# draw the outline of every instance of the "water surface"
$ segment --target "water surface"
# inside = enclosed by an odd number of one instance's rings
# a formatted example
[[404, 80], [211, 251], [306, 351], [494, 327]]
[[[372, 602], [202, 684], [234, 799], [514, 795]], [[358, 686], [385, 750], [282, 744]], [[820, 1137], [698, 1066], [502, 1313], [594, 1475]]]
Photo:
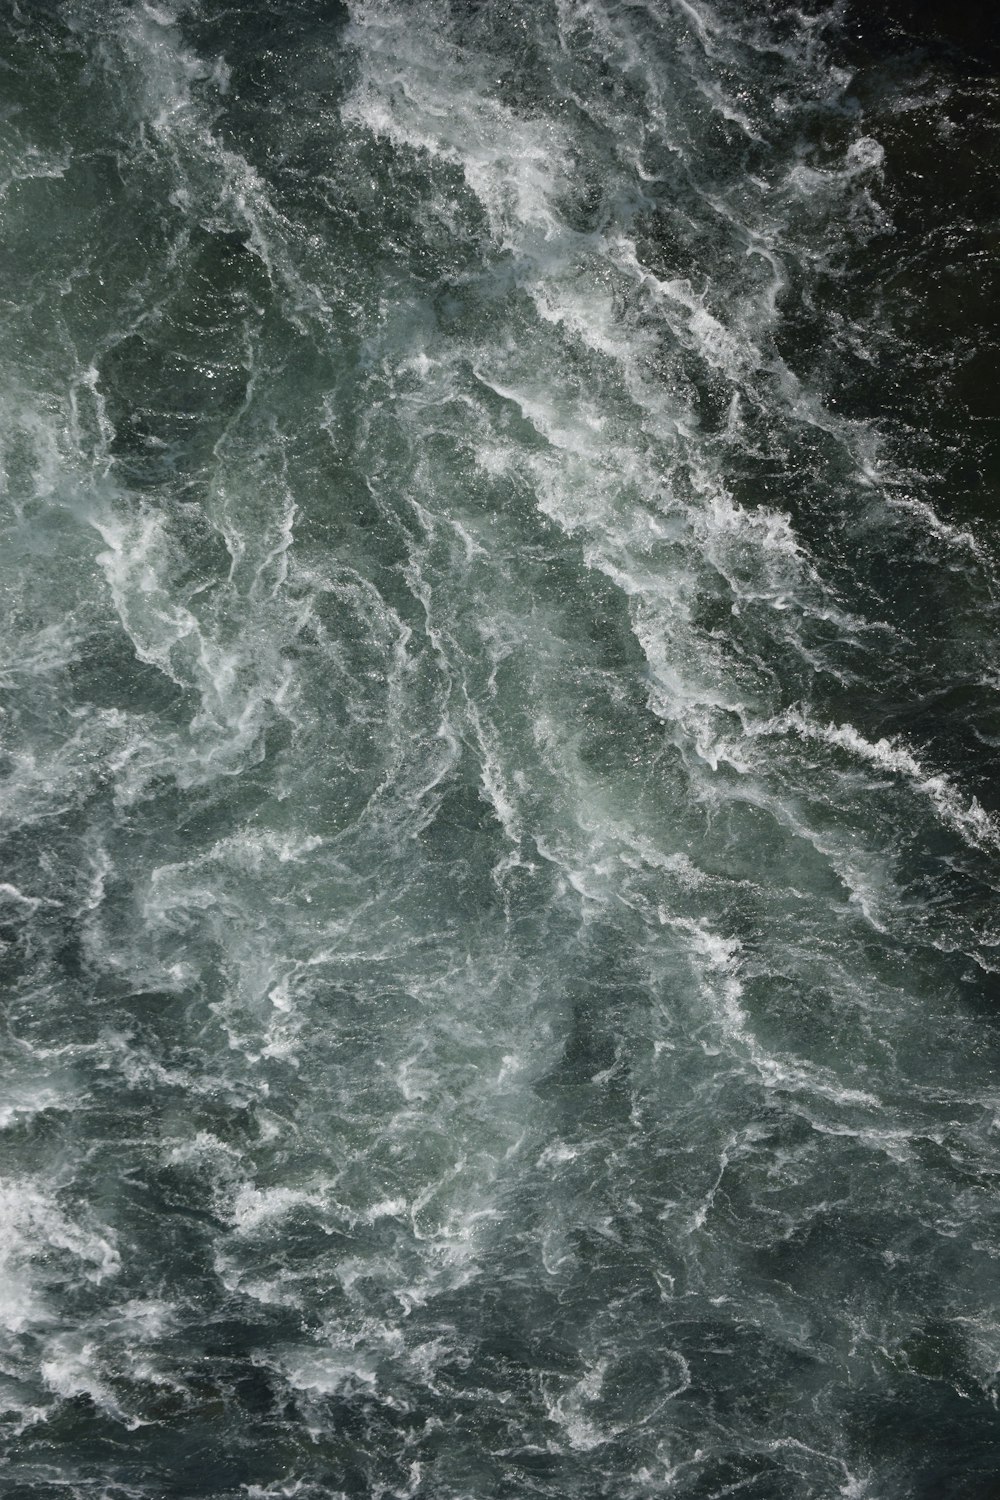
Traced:
[[6, 0], [0, 10], [2, 237], [0, 344], [4, 1028], [0, 1048], [0, 1396], [9, 1500], [750, 1499], [986, 1500], [1000, 1492], [998, 876], [995, 300], [997, 105], [990, 63], [958, 38], [859, 28], [850, 14], [721, 0], [275, 0]]

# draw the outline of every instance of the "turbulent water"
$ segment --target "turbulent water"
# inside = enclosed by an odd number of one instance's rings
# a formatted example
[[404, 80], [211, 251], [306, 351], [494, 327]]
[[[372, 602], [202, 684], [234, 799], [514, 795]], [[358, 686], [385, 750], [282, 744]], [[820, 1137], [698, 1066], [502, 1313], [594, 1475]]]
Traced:
[[432, 1500], [991, 1497], [1000, 1493], [999, 843], [992, 778], [1000, 736], [997, 553], [984, 498], [992, 481], [989, 336], [971, 338], [998, 239], [983, 187], [999, 120], [989, 73], [935, 47], [856, 40], [842, 13], [726, 0], [4, 0], [0, 9], [0, 376], [4, 1025], [0, 1050], [0, 1394], [5, 1500]]

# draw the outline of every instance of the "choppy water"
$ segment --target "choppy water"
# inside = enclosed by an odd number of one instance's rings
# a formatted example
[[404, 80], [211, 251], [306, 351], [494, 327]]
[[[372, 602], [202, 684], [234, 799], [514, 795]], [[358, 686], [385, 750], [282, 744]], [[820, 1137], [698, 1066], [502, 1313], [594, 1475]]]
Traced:
[[0, 21], [3, 736], [0, 1358], [7, 1500], [264, 1500], [705, 1497], [977, 1497], [1000, 1494], [998, 846], [993, 766], [1000, 737], [996, 549], [984, 502], [992, 472], [981, 340], [961, 341], [997, 239], [977, 185], [990, 169], [992, 84], [941, 54], [860, 58], [835, 11], [803, 13], [736, 0], [280, 0], [4, 0]]

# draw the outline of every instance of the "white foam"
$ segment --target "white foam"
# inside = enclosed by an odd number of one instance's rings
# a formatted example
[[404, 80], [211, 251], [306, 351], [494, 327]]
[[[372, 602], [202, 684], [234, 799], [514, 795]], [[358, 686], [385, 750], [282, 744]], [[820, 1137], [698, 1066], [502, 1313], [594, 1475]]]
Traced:
[[67, 1400], [83, 1395], [88, 1396], [98, 1408], [133, 1430], [148, 1424], [124, 1411], [107, 1381], [102, 1377], [101, 1368], [105, 1351], [97, 1340], [89, 1341], [75, 1334], [66, 1333], [48, 1340], [40, 1366], [40, 1373], [45, 1385], [55, 1396]]
[[[840, 1108], [876, 1111], [882, 1106], [879, 1098], [869, 1091], [846, 1085], [833, 1071], [816, 1063], [793, 1056], [770, 1053], [760, 1044], [743, 1003], [743, 948], [739, 939], [714, 931], [706, 920], [674, 914], [661, 908], [659, 921], [687, 938], [690, 961], [718, 1027], [722, 1046], [744, 1059], [764, 1088], [819, 1098]], [[707, 1204], [696, 1223], [700, 1227], [707, 1211]]]
[[946, 543], [950, 547], [970, 553], [979, 561], [985, 564], [987, 560], [982, 548], [972, 533], [965, 529], [953, 526], [942, 519], [928, 502], [909, 494], [900, 494], [888, 489], [884, 494], [884, 501], [889, 510], [901, 512], [916, 519], [930, 534]]
[[40, 1114], [55, 1110], [67, 1110], [73, 1107], [74, 1095], [40, 1081], [17, 1080], [5, 1082], [5, 1098], [0, 1107], [0, 1131], [7, 1130], [16, 1125], [20, 1125]]
[[0, 1181], [0, 1326], [9, 1334], [22, 1334], [34, 1325], [47, 1323], [51, 1315], [49, 1278], [44, 1266], [44, 1253], [66, 1255], [80, 1277], [97, 1285], [115, 1276], [120, 1268], [120, 1257], [113, 1232], [72, 1219], [57, 1204], [54, 1191], [48, 1191], [37, 1181], [19, 1181], [8, 1178]]
[[235, 1229], [240, 1235], [253, 1235], [266, 1225], [269, 1229], [300, 1207], [322, 1208], [325, 1204], [325, 1194], [313, 1190], [275, 1186], [260, 1188], [250, 1183], [243, 1183], [237, 1191], [230, 1207], [229, 1214]]
[[995, 848], [1000, 842], [1000, 830], [975, 798], [965, 799], [947, 776], [928, 772], [919, 760], [905, 745], [886, 736], [871, 742], [850, 724], [819, 724], [800, 710], [792, 710], [760, 729], [766, 733], [791, 732], [805, 739], [821, 742], [844, 750], [875, 768], [906, 781], [933, 805], [942, 820], [973, 844]]

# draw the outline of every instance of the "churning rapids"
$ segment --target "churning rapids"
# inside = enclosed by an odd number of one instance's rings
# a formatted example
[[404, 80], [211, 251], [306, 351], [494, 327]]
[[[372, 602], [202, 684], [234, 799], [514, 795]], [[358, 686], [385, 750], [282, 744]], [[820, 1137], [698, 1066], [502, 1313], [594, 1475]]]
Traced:
[[961, 260], [975, 220], [915, 228], [888, 180], [892, 141], [923, 128], [933, 161], [968, 118], [935, 61], [851, 63], [840, 13], [727, 0], [4, 0], [0, 14], [2, 603], [0, 1388], [5, 1500], [634, 1500], [652, 1496], [944, 1500], [1000, 1494], [999, 843], [989, 776], [1000, 737], [996, 543], [974, 506], [944, 505], [943, 456], [978, 441], [948, 427], [942, 383], [965, 356], [935, 343], [934, 266]]

